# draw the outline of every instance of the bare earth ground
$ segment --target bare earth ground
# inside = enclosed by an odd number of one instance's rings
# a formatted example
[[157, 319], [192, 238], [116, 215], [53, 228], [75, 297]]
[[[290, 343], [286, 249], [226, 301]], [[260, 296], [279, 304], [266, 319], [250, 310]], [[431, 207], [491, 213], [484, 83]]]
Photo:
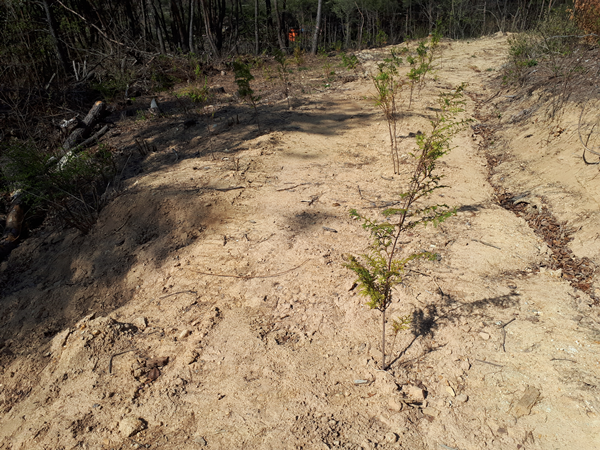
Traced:
[[[88, 237], [73, 231], [38, 230], [2, 264], [0, 407], [0, 449], [248, 448], [253, 449], [600, 449], [600, 335], [595, 270], [599, 263], [600, 178], [597, 166], [584, 165], [576, 131], [581, 106], [572, 102], [565, 105], [559, 127], [544, 118], [543, 104], [536, 92], [517, 95], [497, 82], [507, 49], [506, 36], [493, 36], [470, 42], [445, 42], [435, 80], [431, 80], [400, 128], [401, 136], [428, 130], [437, 94], [467, 81], [467, 115], [476, 121], [454, 141], [455, 149], [439, 166], [449, 187], [440, 200], [459, 207], [459, 213], [437, 229], [418, 230], [406, 242], [408, 250], [434, 249], [442, 259], [413, 266], [396, 294], [391, 316], [402, 316], [423, 309], [423, 333], [415, 337], [409, 330], [390, 338], [391, 370], [380, 372], [380, 318], [353, 289], [353, 275], [342, 267], [344, 253], [365, 251], [368, 235], [347, 215], [350, 207], [374, 215], [400, 192], [411, 166], [405, 164], [401, 175], [392, 175], [386, 123], [369, 98], [373, 87], [364, 76], [389, 49], [362, 52], [358, 76], [344, 72], [326, 89], [318, 63], [294, 75], [291, 111], [278, 92], [278, 81], [260, 78], [256, 83], [264, 98], [258, 114], [263, 133], [258, 133], [250, 109], [230, 100], [234, 79], [229, 73], [210, 80], [226, 89], [211, 120], [210, 112], [167, 95], [160, 99], [166, 116], [139, 121], [129, 117], [117, 123], [109, 142], [128, 159], [121, 188]], [[142, 157], [135, 151], [134, 138], [146, 140], [158, 150]], [[404, 154], [414, 148], [414, 138], [402, 140]], [[598, 83], [589, 106], [598, 111]], [[192, 117], [199, 124], [185, 128], [183, 122]]]

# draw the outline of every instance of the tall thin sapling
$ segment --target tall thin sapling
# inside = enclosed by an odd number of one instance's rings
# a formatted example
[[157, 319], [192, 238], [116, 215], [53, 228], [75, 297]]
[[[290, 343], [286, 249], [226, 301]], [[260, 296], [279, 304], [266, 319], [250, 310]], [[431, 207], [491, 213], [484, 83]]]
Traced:
[[255, 113], [255, 118], [259, 133], [260, 131], [260, 124], [258, 118], [257, 103], [261, 97], [254, 95], [254, 91], [250, 88], [250, 83], [254, 78], [250, 71], [250, 65], [245, 63], [239, 58], [233, 62], [235, 81], [238, 86], [238, 91], [239, 97], [252, 105]]
[[380, 311], [382, 315], [382, 369], [386, 370], [386, 312], [392, 302], [392, 288], [402, 282], [404, 270], [409, 263], [417, 259], [425, 258], [433, 260], [438, 256], [426, 251], [404, 254], [400, 238], [417, 226], [431, 223], [435, 226], [452, 216], [457, 210], [444, 204], [428, 204], [427, 199], [434, 192], [447, 186], [441, 184], [442, 176], [435, 172], [437, 160], [449, 152], [451, 139], [465, 126], [467, 121], [457, 119], [457, 114], [464, 110], [462, 96], [464, 85], [460, 85], [450, 94], [439, 94], [440, 111], [431, 122], [431, 129], [429, 133], [418, 135], [416, 139], [418, 147], [412, 155], [415, 163], [413, 172], [406, 190], [400, 194], [399, 207], [389, 208], [382, 212], [385, 220], [381, 221], [361, 215], [354, 208], [350, 213], [352, 217], [363, 222], [363, 227], [370, 232], [372, 241], [369, 252], [359, 256], [347, 255], [345, 266], [356, 274], [360, 293], [369, 298], [367, 306]]
[[387, 121], [390, 140], [390, 145], [393, 164], [394, 174], [398, 174], [400, 169], [400, 163], [398, 151], [397, 125], [399, 118], [398, 104], [400, 100], [400, 96], [405, 82], [399, 78], [398, 67], [402, 64], [402, 60], [392, 48], [391, 56], [378, 66], [378, 73], [372, 79], [376, 90], [375, 97], [375, 103], [383, 112]]

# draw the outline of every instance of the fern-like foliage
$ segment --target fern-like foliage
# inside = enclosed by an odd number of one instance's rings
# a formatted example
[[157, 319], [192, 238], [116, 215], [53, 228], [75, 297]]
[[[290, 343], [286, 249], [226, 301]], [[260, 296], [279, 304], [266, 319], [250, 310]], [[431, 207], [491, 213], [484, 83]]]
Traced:
[[[367, 252], [359, 256], [350, 255], [346, 256], [345, 267], [356, 273], [359, 292], [369, 299], [366, 304], [369, 308], [379, 310], [382, 314], [382, 368], [386, 370], [385, 359], [385, 314], [392, 301], [392, 288], [401, 283], [407, 266], [415, 260], [425, 258], [431, 260], [437, 259], [438, 255], [425, 251], [406, 254], [400, 243], [400, 237], [417, 226], [431, 224], [435, 226], [443, 222], [456, 213], [456, 209], [444, 204], [432, 204], [427, 201], [433, 192], [446, 187], [441, 182], [443, 176], [435, 172], [437, 161], [451, 150], [450, 143], [455, 134], [465, 127], [467, 121], [457, 119], [457, 115], [462, 112], [464, 103], [462, 96], [464, 85], [460, 85], [451, 94], [441, 94], [439, 98], [440, 113], [431, 122], [431, 132], [417, 136], [416, 143], [417, 147], [413, 153], [414, 167], [406, 189], [401, 193], [397, 207], [388, 208], [382, 211], [385, 220], [381, 221], [362, 215], [354, 208], [350, 212], [351, 217], [362, 222], [362, 227], [370, 233], [371, 243]], [[386, 80], [386, 76], [380, 76], [380, 81]], [[394, 329], [400, 329], [398, 324]]]

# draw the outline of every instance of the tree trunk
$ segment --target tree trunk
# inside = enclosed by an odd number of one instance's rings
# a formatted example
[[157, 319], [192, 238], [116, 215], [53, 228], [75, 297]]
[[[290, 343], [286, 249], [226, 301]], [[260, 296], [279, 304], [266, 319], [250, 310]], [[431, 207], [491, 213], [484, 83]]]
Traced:
[[[283, 53], [287, 54], [287, 49], [285, 43], [285, 41], [282, 35], [281, 19], [280, 16], [277, 0], [273, 0], [275, 11], [276, 24], [277, 28], [276, 32], [279, 45], [280, 49]], [[318, 0], [321, 1], [323, 0]]]
[[202, 14], [205, 27], [206, 35], [210, 47], [215, 57], [218, 58], [219, 52], [215, 43], [211, 29], [209, 15], [205, 0], [200, 0], [202, 9]]
[[[150, 7], [148, 11], [149, 16], [153, 16], [154, 19], [154, 23], [156, 30], [157, 37], [159, 44], [160, 53], [164, 54], [166, 53], [166, 49], [163, 36], [159, 18], [158, 13], [153, 0], [148, 0]], [[150, 19], [150, 23], [152, 22]]]
[[258, 23], [259, 5], [258, 0], [255, 0], [255, 25], [255, 55], [259, 55], [259, 28]]
[[[164, 44], [164, 45], [166, 49], [166, 44], [169, 43], [169, 36], [167, 26], [163, 9], [160, 1], [158, 1], [158, 5], [157, 16], [159, 19], [160, 28], [162, 32], [162, 37]], [[172, 48], [171, 44], [169, 47]]]
[[66, 52], [61, 42], [58, 37], [57, 26], [55, 19], [49, 4], [47, 0], [42, 0], [42, 4], [45, 12], [49, 30], [57, 55], [60, 64], [65, 72], [66, 73], [68, 72], [69, 68], [67, 60]]
[[312, 55], [315, 55], [317, 51], [319, 33], [320, 29], [321, 14], [322, 8], [322, 1], [324, 0], [318, 0], [317, 17], [316, 15], [315, 31], [313, 37], [311, 52]]
[[185, 27], [182, 16], [180, 5], [176, 0], [171, 0], [172, 29], [173, 40], [177, 43], [179, 48], [183, 49], [185, 51], [187, 46], [186, 42], [187, 40], [185, 36]]
[[358, 32], [357, 42], [357, 46], [358, 50], [362, 50], [362, 38], [364, 22], [364, 16], [362, 12], [358, 7], [357, 9], [361, 17], [361, 21], [360, 26]]
[[142, 0], [141, 4], [142, 22], [143, 22], [142, 27], [143, 48], [144, 52], [148, 50], [148, 19], [146, 9], [146, 2]]
[[194, 0], [190, 0], [189, 15], [190, 15], [189, 20], [189, 31], [188, 42], [189, 50], [190, 52], [194, 52], [195, 48], [194, 49], [193, 34], [193, 28], [194, 6]]

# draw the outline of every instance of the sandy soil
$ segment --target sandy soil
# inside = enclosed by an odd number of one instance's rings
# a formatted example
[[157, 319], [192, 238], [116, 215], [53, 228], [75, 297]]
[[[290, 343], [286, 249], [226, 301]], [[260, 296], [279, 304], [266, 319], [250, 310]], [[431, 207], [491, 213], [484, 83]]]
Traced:
[[[448, 187], [440, 200], [460, 208], [458, 214], [439, 227], [417, 230], [405, 243], [407, 250], [431, 249], [440, 254], [440, 261], [415, 264], [396, 293], [391, 318], [422, 310], [424, 325], [416, 336], [409, 331], [389, 336], [391, 369], [380, 371], [380, 318], [353, 289], [354, 275], [342, 266], [344, 254], [364, 252], [369, 237], [348, 215], [350, 207], [374, 216], [400, 192], [410, 170], [408, 156], [401, 175], [393, 175], [386, 124], [370, 98], [373, 89], [367, 76], [390, 49], [362, 51], [361, 64], [354, 73], [337, 67], [338, 59], [317, 60], [293, 74], [291, 109], [280, 93], [280, 84], [265, 68], [254, 84], [262, 95], [259, 133], [250, 108], [235, 101], [232, 74], [217, 75], [210, 81], [226, 90], [206, 109], [166, 94], [158, 99], [166, 115], [142, 120], [140, 114], [117, 121], [108, 142], [127, 160], [121, 185], [89, 235], [43, 227], [34, 233], [1, 265], [0, 336], [0, 449], [246, 448], [251, 449], [600, 449], [600, 335], [595, 268], [600, 264], [598, 216], [600, 185], [597, 166], [583, 164], [577, 130], [581, 106], [574, 100], [564, 103], [559, 122], [544, 109], [543, 87], [526, 93], [501, 86], [499, 79], [507, 48], [506, 36], [493, 36], [470, 42], [445, 42], [437, 71], [400, 126], [404, 155], [416, 146], [409, 134], [428, 130], [438, 94], [467, 81], [467, 114], [475, 121], [454, 140], [455, 149], [439, 164]], [[598, 81], [594, 81], [587, 110], [598, 111]], [[143, 140], [157, 149], [142, 157], [133, 140]], [[329, 82], [322, 77], [327, 63], [339, 73]], [[138, 99], [134, 108], [148, 108], [149, 99]]]

